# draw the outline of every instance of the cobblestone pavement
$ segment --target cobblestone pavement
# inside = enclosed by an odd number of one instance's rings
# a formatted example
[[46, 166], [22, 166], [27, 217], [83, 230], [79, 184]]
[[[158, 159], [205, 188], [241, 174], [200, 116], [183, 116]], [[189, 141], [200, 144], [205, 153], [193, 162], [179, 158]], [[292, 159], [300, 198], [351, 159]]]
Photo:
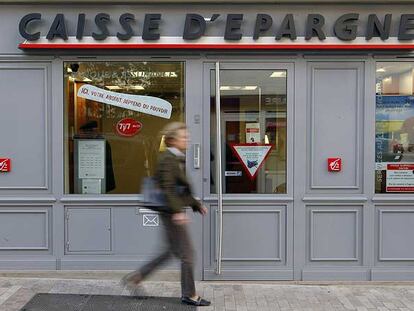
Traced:
[[[373, 284], [369, 283], [359, 284], [334, 284], [322, 285], [295, 283], [284, 284], [283, 282], [268, 283], [252, 282], [198, 282], [197, 287], [200, 294], [212, 301], [212, 306], [199, 309], [206, 311], [220, 311], [281, 310], [355, 310], [359, 311], [374, 310], [414, 310], [414, 283]], [[41, 278], [10, 278], [0, 277], [0, 311], [11, 311], [18, 310], [37, 293], [70, 293], [118, 295], [131, 295], [126, 289], [119, 286], [118, 280], [63, 279]], [[180, 297], [180, 286], [178, 282], [149, 281], [144, 283], [142, 287], [136, 294], [141, 295], [175, 297]]]

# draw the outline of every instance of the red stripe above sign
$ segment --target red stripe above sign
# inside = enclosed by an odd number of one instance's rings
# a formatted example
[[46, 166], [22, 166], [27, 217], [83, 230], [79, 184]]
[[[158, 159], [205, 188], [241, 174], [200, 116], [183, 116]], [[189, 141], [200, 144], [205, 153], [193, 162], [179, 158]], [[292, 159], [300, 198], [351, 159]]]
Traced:
[[414, 44], [259, 44], [255, 45], [253, 44], [165, 44], [161, 43], [157, 44], [129, 44], [101, 43], [97, 44], [89, 43], [85, 44], [71, 43], [23, 43], [19, 44], [19, 49], [216, 49], [223, 50], [227, 49], [246, 50], [414, 50]]

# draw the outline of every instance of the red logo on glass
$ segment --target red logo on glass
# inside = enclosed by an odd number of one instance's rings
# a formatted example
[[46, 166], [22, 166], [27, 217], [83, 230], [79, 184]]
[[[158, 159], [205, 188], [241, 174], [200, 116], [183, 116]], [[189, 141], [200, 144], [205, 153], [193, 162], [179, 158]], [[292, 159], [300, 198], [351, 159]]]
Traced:
[[328, 158], [328, 171], [333, 172], [340, 172], [342, 168], [342, 163], [341, 158]]
[[137, 134], [142, 128], [142, 123], [139, 122], [134, 119], [130, 118], [124, 118], [117, 123], [116, 128], [117, 133], [121, 136], [127, 137], [131, 137]]
[[0, 172], [10, 172], [11, 170], [11, 160], [8, 158], [0, 158]]

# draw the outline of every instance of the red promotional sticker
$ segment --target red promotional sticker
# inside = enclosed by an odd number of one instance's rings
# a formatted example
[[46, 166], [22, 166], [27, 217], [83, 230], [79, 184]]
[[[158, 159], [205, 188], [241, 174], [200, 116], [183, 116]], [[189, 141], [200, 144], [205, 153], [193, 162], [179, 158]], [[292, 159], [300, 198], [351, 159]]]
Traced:
[[341, 158], [328, 158], [328, 171], [331, 172], [340, 172], [342, 168], [342, 163]]
[[142, 123], [139, 122], [134, 119], [130, 118], [124, 118], [117, 123], [116, 128], [117, 133], [121, 136], [127, 137], [131, 137], [139, 133], [139, 132], [142, 128]]
[[11, 159], [9, 158], [0, 158], [0, 172], [10, 172], [11, 170]]

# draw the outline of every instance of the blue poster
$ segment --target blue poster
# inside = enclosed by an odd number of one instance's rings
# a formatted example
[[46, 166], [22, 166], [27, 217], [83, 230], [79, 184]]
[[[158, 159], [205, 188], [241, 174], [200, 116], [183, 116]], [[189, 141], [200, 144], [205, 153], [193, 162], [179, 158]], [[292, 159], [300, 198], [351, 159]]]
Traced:
[[376, 95], [376, 121], [403, 121], [411, 117], [414, 117], [414, 96], [406, 96], [394, 95], [390, 96]]

